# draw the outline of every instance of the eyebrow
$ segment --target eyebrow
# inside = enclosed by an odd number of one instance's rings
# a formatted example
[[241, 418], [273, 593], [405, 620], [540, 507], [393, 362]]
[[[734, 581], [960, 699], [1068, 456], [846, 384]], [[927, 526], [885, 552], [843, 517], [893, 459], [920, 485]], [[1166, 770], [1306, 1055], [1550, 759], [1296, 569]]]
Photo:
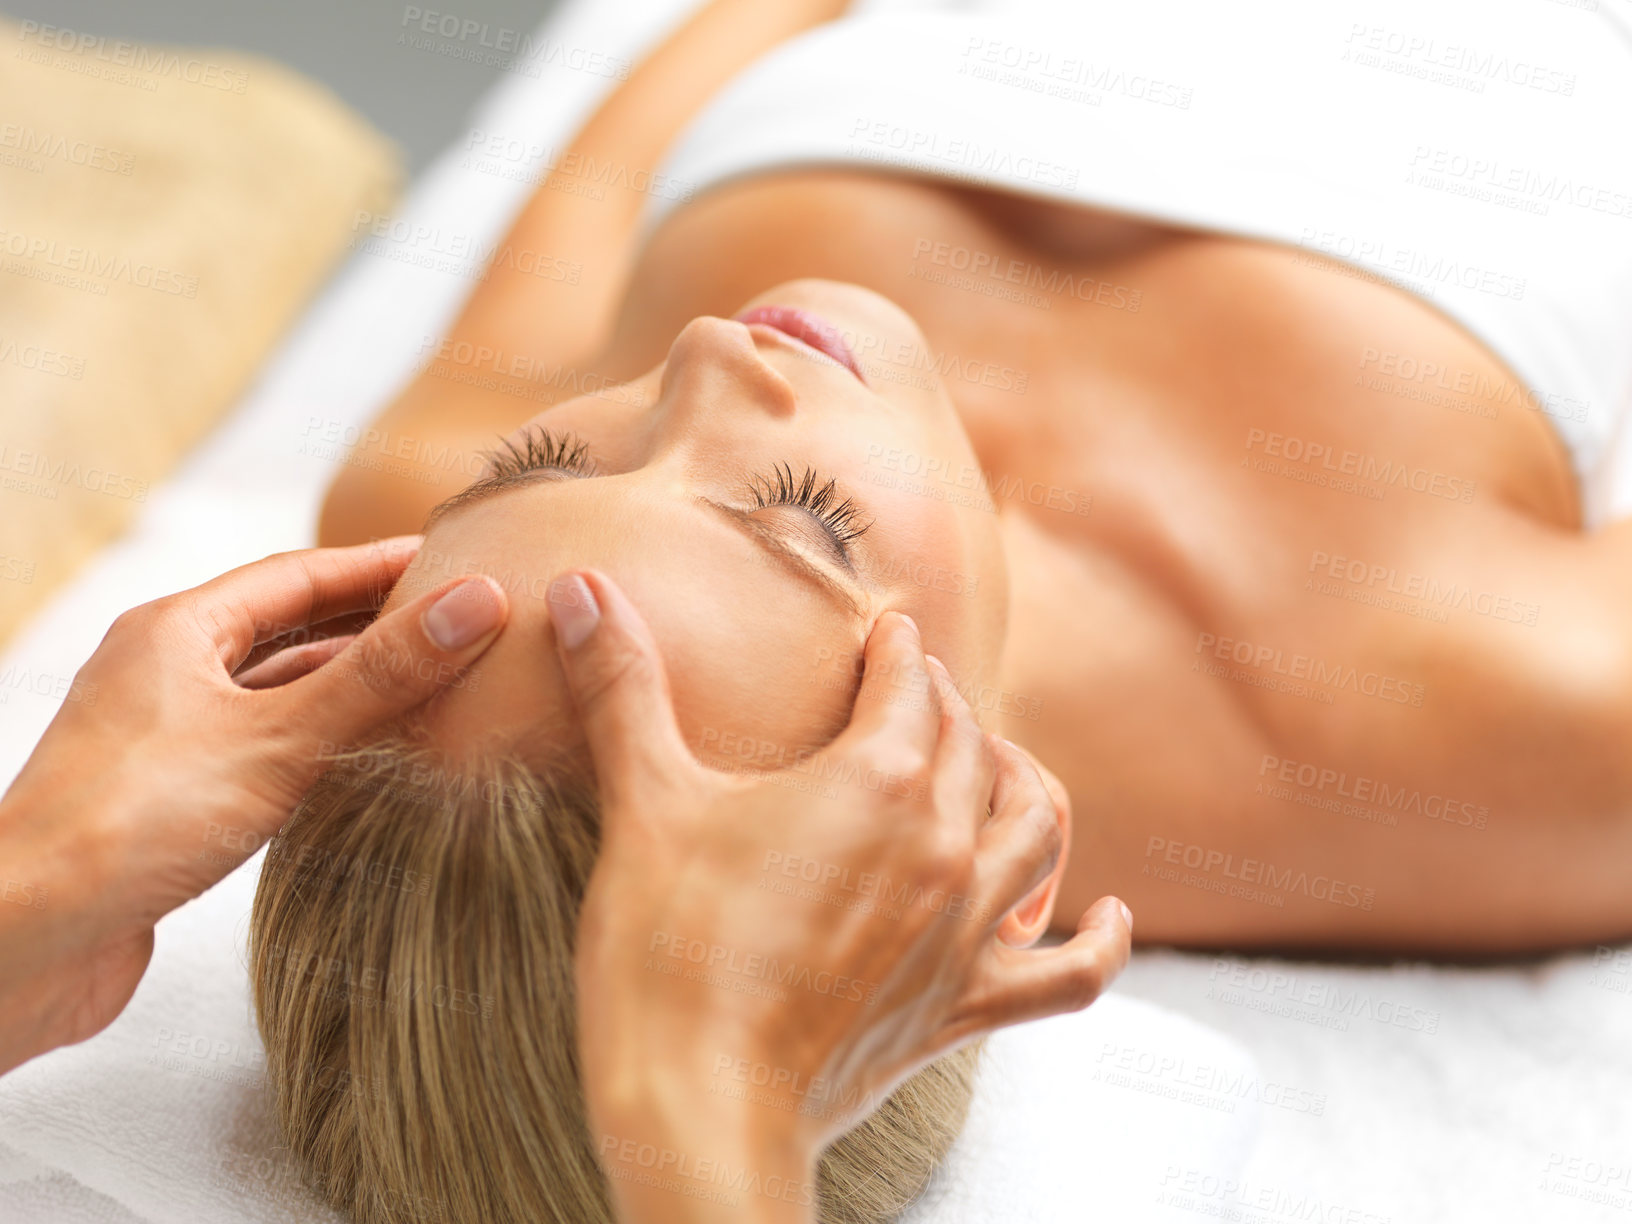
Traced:
[[[867, 609], [850, 586], [792, 546], [774, 527], [753, 517], [749, 511], [698, 495], [694, 502], [708, 509], [754, 543], [787, 573], [821, 590], [856, 616], [866, 618]], [[455, 494], [433, 508], [423, 530], [427, 532], [446, 514], [525, 485], [555, 483], [560, 480], [586, 478], [579, 476], [551, 475], [539, 469], [484, 478]]]

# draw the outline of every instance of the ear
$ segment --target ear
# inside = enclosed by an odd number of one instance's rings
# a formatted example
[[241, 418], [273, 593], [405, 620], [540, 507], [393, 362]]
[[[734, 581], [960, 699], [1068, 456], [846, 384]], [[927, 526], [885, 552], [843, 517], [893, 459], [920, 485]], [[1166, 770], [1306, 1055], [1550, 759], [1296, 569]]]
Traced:
[[1054, 911], [1058, 891], [1069, 860], [1072, 843], [1072, 813], [1069, 794], [1056, 776], [1027, 752], [1027, 756], [1038, 770], [1052, 799], [1061, 838], [1061, 851], [1053, 870], [1022, 902], [1004, 918], [998, 929], [998, 938], [1003, 943], [1016, 948], [1028, 947], [1035, 943], [1049, 927]]

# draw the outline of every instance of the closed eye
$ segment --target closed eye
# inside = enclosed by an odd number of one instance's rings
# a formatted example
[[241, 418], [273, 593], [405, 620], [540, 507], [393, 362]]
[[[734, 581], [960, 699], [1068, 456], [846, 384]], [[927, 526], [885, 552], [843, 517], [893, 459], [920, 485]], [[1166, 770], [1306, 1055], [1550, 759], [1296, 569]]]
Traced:
[[847, 570], [855, 570], [849, 544], [867, 531], [872, 524], [871, 520], [861, 521], [860, 512], [851, 499], [842, 495], [834, 479], [822, 481], [814, 470], [808, 467], [796, 478], [790, 465], [782, 463], [776, 465], [770, 475], [755, 477], [750, 481], [749, 494], [757, 510], [778, 506], [793, 506], [801, 509], [822, 528], [831, 545], [836, 558]]
[[[820, 564], [810, 558], [811, 548], [790, 540], [790, 511], [772, 517], [784, 520], [773, 524], [760, 517], [766, 507], [745, 507], [698, 496], [694, 503], [715, 512], [758, 545], [790, 573], [817, 586], [860, 621], [869, 619], [873, 585], [863, 580], [847, 565]], [[551, 485], [563, 480], [578, 479], [594, 469], [576, 462], [570, 466], [535, 462], [545, 453], [541, 448], [533, 459], [518, 461], [515, 453], [506, 449], [497, 459], [495, 470], [433, 508], [423, 530], [428, 534], [445, 515], [529, 485]], [[806, 509], [796, 512], [813, 535], [818, 530]], [[821, 535], [834, 551], [839, 547], [825, 529]], [[525, 455], [525, 446], [516, 449]]]
[[[849, 545], [871, 527], [872, 520], [863, 521], [854, 501], [843, 494], [834, 478], [822, 479], [815, 470], [806, 466], [797, 477], [790, 463], [777, 463], [768, 474], [750, 477], [746, 491], [752, 512], [789, 506], [801, 512], [802, 519], [816, 528], [830, 557], [849, 574], [857, 572]], [[483, 474], [477, 481], [436, 508], [426, 526], [427, 530], [445, 512], [514, 484], [535, 473], [574, 477], [592, 477], [599, 473], [585, 443], [570, 432], [557, 433], [533, 423], [518, 434], [501, 438], [494, 447], [484, 452]]]
[[484, 452], [483, 479], [501, 479], [544, 468], [557, 468], [575, 475], [592, 476], [596, 474], [595, 466], [589, 455], [587, 445], [570, 432], [557, 434], [539, 425], [529, 425], [518, 439], [513, 436], [502, 438], [496, 446]]

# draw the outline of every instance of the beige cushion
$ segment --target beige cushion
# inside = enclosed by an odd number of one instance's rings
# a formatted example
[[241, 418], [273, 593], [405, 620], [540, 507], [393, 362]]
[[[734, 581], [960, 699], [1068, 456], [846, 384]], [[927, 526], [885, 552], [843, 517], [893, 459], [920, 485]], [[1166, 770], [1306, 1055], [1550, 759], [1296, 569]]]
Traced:
[[346, 249], [358, 211], [383, 212], [395, 194], [401, 173], [395, 147], [325, 90], [272, 62], [211, 50], [157, 48], [114, 39], [92, 39], [39, 23], [0, 22], [0, 641], [47, 595], [128, 522], [150, 490], [243, 393], [264, 358]]

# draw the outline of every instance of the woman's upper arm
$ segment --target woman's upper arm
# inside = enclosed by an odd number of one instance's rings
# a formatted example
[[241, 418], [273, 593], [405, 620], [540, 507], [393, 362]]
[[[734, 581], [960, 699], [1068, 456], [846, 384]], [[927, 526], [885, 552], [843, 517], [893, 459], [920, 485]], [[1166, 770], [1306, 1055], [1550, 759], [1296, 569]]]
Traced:
[[[641, 189], [682, 127], [729, 77], [784, 40], [843, 13], [848, 0], [710, 0], [637, 66], [592, 116], [517, 218], [448, 336], [440, 339], [428, 365], [375, 423], [333, 484], [320, 522], [319, 543], [334, 546], [418, 529], [431, 508], [464, 485], [476, 452], [590, 378], [626, 286], [647, 194]], [[502, 353], [503, 372], [459, 362], [460, 353]], [[467, 373], [483, 385], [463, 381]]]

